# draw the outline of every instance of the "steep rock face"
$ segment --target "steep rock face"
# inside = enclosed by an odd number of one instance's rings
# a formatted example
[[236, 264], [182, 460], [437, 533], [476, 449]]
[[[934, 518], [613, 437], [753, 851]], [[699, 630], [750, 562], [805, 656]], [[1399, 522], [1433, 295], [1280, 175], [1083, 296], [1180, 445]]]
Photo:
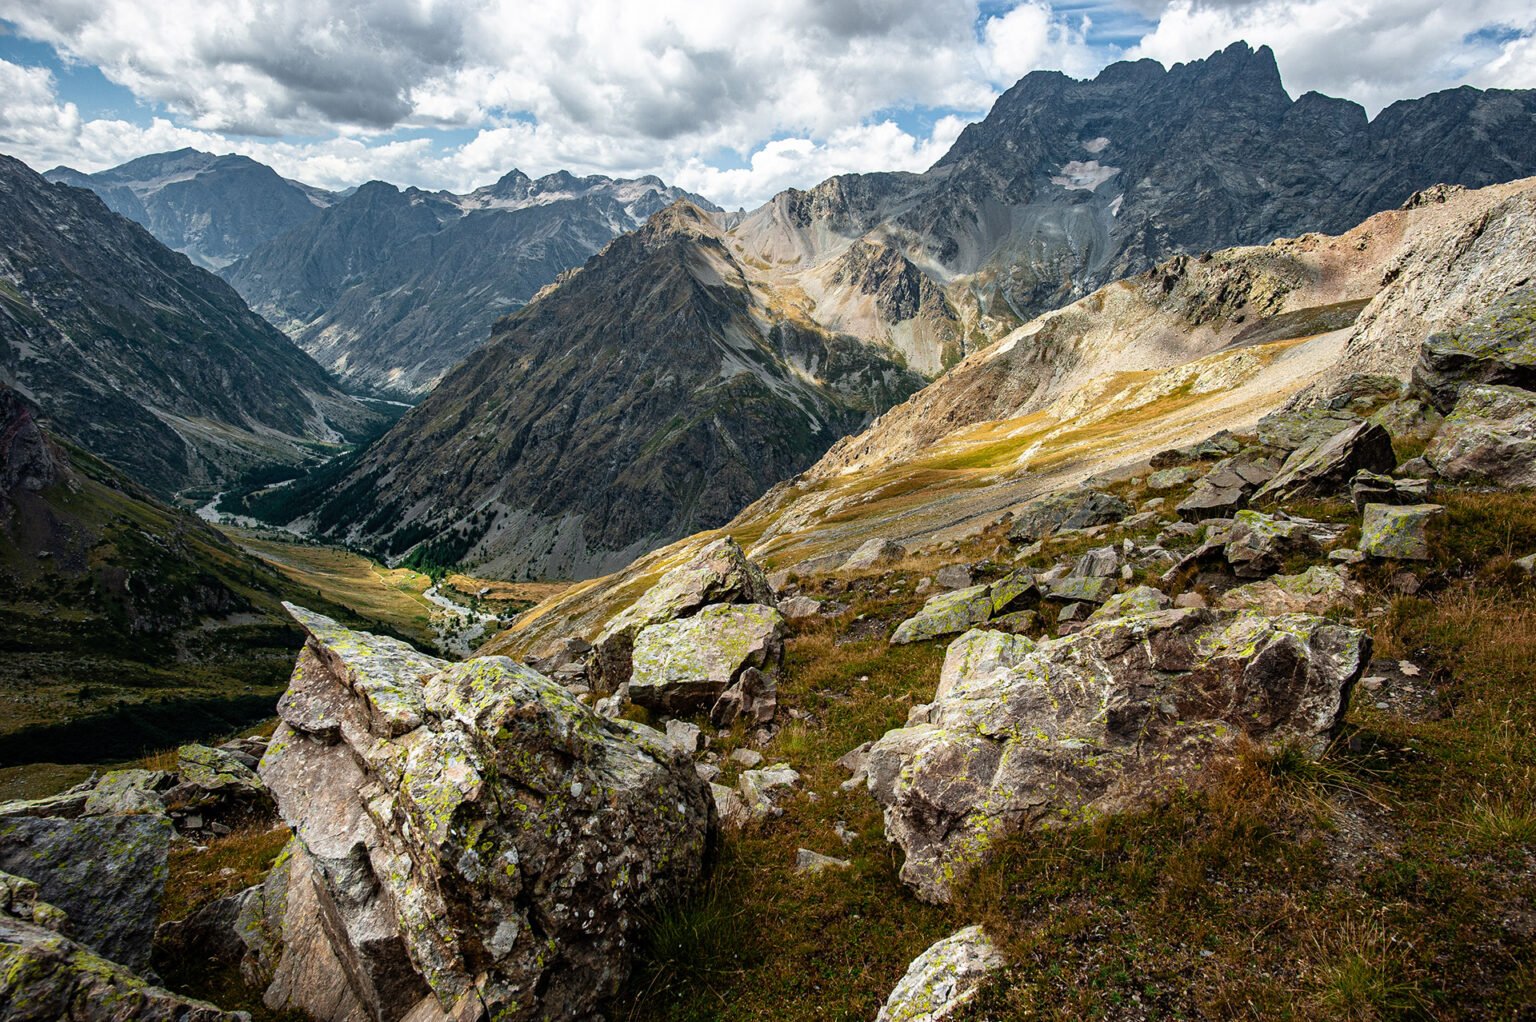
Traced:
[[578, 266], [619, 234], [637, 228], [652, 213], [683, 197], [710, 208], [707, 202], [651, 177], [627, 181], [556, 173], [533, 181], [515, 170], [492, 185], [464, 195], [407, 189], [372, 181], [305, 224], [264, 244], [223, 274], [256, 309], [290, 334], [301, 347], [351, 385], [415, 398], [433, 388], [451, 368], [485, 343], [495, 319], [524, 305], [565, 270]]
[[453, 1020], [584, 1018], [629, 974], [629, 947], [643, 911], [685, 897], [701, 878], [705, 846], [714, 823], [712, 798], [687, 758], [658, 731], [597, 716], [553, 682], [506, 658], [484, 658], [448, 665], [386, 638], [346, 631], [325, 618], [291, 607], [310, 635], [279, 710], [282, 722], [259, 768], [296, 836], [286, 875], [285, 947], [266, 1000], [274, 1008], [296, 1007], [324, 1019]]
[[[1196, 253], [1311, 231], [1338, 232], [1441, 181], [1479, 187], [1536, 172], [1536, 92], [1462, 89], [1395, 104], [1371, 122], [1357, 104], [1309, 93], [1294, 101], [1286, 94], [1270, 50], [1237, 43], [1210, 57], [1165, 69], [1151, 60], [1113, 64], [1091, 81], [1076, 81], [1058, 72], [1032, 72], [1001, 96], [985, 120], [967, 127], [949, 152], [924, 175], [844, 176], [805, 192], [787, 193], [746, 217], [732, 233], [746, 255], [764, 262], [775, 279], [803, 290], [824, 326], [898, 344], [914, 367], [930, 374], [954, 361], [946, 346], [969, 351], [1031, 318], [1180, 252]], [[886, 289], [864, 289], [864, 302], [834, 287], [846, 274], [833, 268], [855, 245], [887, 245], [945, 290], [950, 305], [943, 330], [913, 325]]]
[[216, 155], [189, 148], [140, 158], [111, 169], [88, 175], [63, 166], [44, 173], [45, 179], [94, 190], [112, 210], [141, 224], [165, 245], [188, 256], [198, 266], [215, 271], [249, 254], [260, 245], [316, 216], [338, 198], [332, 193], [282, 178], [268, 166], [239, 155]]
[[35, 403], [46, 425], [117, 465], [163, 495], [193, 484], [223, 480], [259, 463], [296, 463], [314, 457], [311, 445], [363, 434], [379, 422], [377, 415], [339, 392], [317, 364], [248, 308], [230, 287], [160, 244], [142, 228], [109, 211], [93, 193], [45, 181], [16, 160], [0, 156], [0, 377]]
[[444, 562], [461, 561], [506, 576], [586, 576], [618, 567], [645, 549], [687, 533], [716, 526], [776, 481], [809, 466], [830, 445], [918, 387], [920, 380], [868, 345], [775, 315], [769, 298], [751, 285], [705, 212], [681, 202], [653, 217], [643, 230], [619, 238], [575, 275], [525, 311], [500, 323], [490, 345], [475, 354], [366, 453], [318, 511], [331, 533], [399, 555], [425, 539], [421, 552]]

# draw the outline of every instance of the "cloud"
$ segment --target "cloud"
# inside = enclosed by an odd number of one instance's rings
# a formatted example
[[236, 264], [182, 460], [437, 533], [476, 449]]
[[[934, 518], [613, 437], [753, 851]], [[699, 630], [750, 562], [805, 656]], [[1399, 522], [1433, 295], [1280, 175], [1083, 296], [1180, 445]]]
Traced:
[[[1273, 47], [1293, 95], [1312, 88], [1361, 101], [1369, 108], [1457, 84], [1536, 86], [1536, 17], [1527, 0], [1350, 0], [1074, 0], [1069, 8], [1037, 0], [981, 7], [977, 0], [749, 0], [707, 4], [689, 0], [591, 0], [538, 4], [517, 0], [0, 0], [0, 15], [22, 35], [51, 45], [66, 63], [94, 66], [148, 107], [149, 124], [93, 116], [61, 96], [48, 69], [1, 66], [0, 147], [40, 166], [63, 162], [89, 170], [180, 145], [251, 155], [291, 177], [340, 188], [373, 178], [463, 191], [508, 172], [657, 173], [729, 206], [758, 204], [783, 186], [808, 187], [833, 172], [923, 168], [943, 153], [959, 122], [951, 115], [918, 130], [942, 114], [982, 115], [1001, 90], [1031, 70], [1047, 67], [1085, 78], [1121, 55], [1173, 62], [1205, 57], [1238, 38]], [[1097, 38], [1112, 24], [1115, 45]], [[1121, 49], [1129, 25], [1139, 36]]]

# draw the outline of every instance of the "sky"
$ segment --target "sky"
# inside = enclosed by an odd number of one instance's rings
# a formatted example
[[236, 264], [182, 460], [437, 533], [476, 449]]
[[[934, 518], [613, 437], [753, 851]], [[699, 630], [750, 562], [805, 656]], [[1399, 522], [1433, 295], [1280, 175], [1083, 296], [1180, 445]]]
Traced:
[[339, 190], [373, 179], [463, 193], [517, 168], [535, 177], [559, 169], [620, 177], [652, 173], [730, 208], [752, 208], [786, 187], [808, 187], [837, 172], [925, 169], [1019, 77], [1040, 68], [1089, 78], [1114, 60], [1150, 57], [1167, 64], [1202, 58], [1238, 39], [1272, 47], [1291, 95], [1313, 90], [1358, 101], [1373, 115], [1393, 101], [1465, 84], [1481, 87], [1536, 87], [1536, 5], [1527, 0], [1062, 0], [581, 0], [0, 0], [0, 150], [42, 170], [62, 164], [94, 172], [142, 155], [185, 147], [246, 154], [306, 183]]

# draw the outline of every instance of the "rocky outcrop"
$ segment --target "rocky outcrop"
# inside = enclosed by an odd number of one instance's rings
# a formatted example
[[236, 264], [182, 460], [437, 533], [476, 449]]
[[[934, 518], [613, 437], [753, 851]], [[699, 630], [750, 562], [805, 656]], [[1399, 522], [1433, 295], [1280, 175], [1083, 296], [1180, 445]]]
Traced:
[[710, 793], [689, 762], [663, 735], [641, 725], [599, 717], [554, 682], [511, 660], [494, 656], [446, 665], [386, 638], [345, 630], [324, 617], [291, 608], [310, 635], [279, 710], [282, 721], [259, 768], [297, 838], [288, 865], [283, 952], [266, 999], [275, 1008], [297, 1008], [331, 1021], [360, 1016], [385, 1020], [582, 1017], [627, 977], [632, 933], [648, 907], [685, 896], [700, 878], [714, 810]]
[[1269, 498], [1281, 502], [1304, 497], [1330, 496], [1346, 491], [1349, 483], [1359, 472], [1387, 473], [1397, 467], [1391, 436], [1380, 426], [1361, 421], [1319, 442], [1306, 444], [1293, 451], [1277, 474], [1255, 494], [1256, 499]]
[[1301, 614], [1321, 615], [1363, 595], [1362, 587], [1344, 577], [1336, 569], [1321, 565], [1313, 565], [1296, 575], [1278, 575], [1229, 590], [1220, 597], [1218, 604], [1221, 609], [1254, 611], [1270, 615]]
[[982, 982], [1005, 966], [1005, 959], [980, 926], [969, 926], [933, 944], [912, 962], [883, 1005], [875, 1022], [941, 1022], [958, 1014], [963, 1007], [973, 1000]]
[[1292, 519], [1280, 513], [1273, 516], [1250, 510], [1238, 511], [1233, 518], [1206, 522], [1203, 540], [1163, 575], [1168, 582], [1190, 566], [1211, 561], [1220, 562], [1239, 578], [1260, 578], [1280, 570], [1287, 559], [1297, 555], [1315, 555], [1321, 553], [1320, 537], [1330, 537], [1340, 530], [1313, 521]]
[[1494, 304], [1481, 315], [1455, 329], [1432, 334], [1422, 343], [1412, 377], [1413, 387], [1440, 411], [1448, 412], [1457, 405], [1461, 390], [1469, 384], [1502, 385], [1536, 391], [1536, 287], [1527, 286], [1516, 290]]
[[173, 826], [163, 812], [158, 814], [81, 816], [77, 818], [19, 817], [0, 819], [0, 870], [36, 882], [41, 899], [63, 911], [69, 918], [70, 937], [129, 970], [141, 973], [150, 966], [152, 940], [167, 876], [167, 862]]
[[775, 608], [756, 604], [718, 604], [703, 608], [695, 616], [642, 628], [635, 642], [628, 693], [631, 702], [660, 713], [680, 715], [711, 706], [748, 671], [776, 672], [783, 658], [783, 618]]
[[1319, 753], [1342, 719], [1351, 689], [1369, 658], [1370, 639], [1358, 630], [1308, 616], [1219, 615], [1206, 610], [1174, 609], [1096, 623], [1071, 636], [1037, 643], [1019, 636], [973, 631], [952, 643], [933, 703], [913, 709], [906, 727], [889, 732], [870, 749], [866, 763], [869, 789], [884, 809], [887, 837], [905, 853], [900, 875], [925, 901], [946, 901], [955, 880], [976, 864], [998, 837], [1023, 828], [1061, 826], [1138, 804], [1173, 785], [1191, 779], [1246, 738], [1268, 744], [1291, 744]]
[[887, 568], [896, 564], [905, 558], [907, 552], [901, 545], [885, 538], [874, 538], [864, 542], [842, 564], [841, 571], [864, 571]]
[[1449, 481], [1489, 484], [1508, 488], [1536, 486], [1536, 392], [1509, 386], [1472, 385], [1465, 387], [1423, 456], [1441, 477]]
[[588, 671], [597, 692], [615, 692], [629, 680], [633, 667], [632, 658], [636, 636], [645, 628], [693, 616], [707, 605], [742, 604], [776, 607], [776, 595], [760, 568], [750, 561], [734, 539], [727, 536], [709, 543], [683, 564], [669, 570], [635, 602], [612, 617], [596, 640]]

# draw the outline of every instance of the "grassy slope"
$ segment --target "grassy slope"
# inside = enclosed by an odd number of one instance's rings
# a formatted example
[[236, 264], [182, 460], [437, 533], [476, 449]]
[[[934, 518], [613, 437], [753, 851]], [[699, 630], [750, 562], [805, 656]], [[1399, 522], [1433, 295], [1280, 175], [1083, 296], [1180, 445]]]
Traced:
[[[912, 594], [913, 571], [857, 581], [841, 617], [799, 629], [791, 638], [780, 707], [811, 716], [789, 724], [763, 753], [795, 764], [821, 800], [798, 799], [783, 818], [725, 841], [713, 886], [703, 898], [656, 921], [633, 992], [616, 1017], [661, 1020], [870, 1019], [911, 958], [938, 937], [980, 920], [999, 937], [1015, 966], [967, 1016], [979, 1019], [1292, 1019], [1523, 1018], [1536, 995], [1536, 587], [1508, 571], [1510, 557], [1536, 550], [1536, 497], [1462, 492], [1443, 497], [1451, 512], [1434, 525], [1435, 561], [1413, 571], [1424, 587], [1413, 597], [1399, 593], [1387, 568], [1366, 572], [1367, 599], [1337, 613], [1371, 628], [1379, 656], [1410, 659], [1422, 668], [1437, 709], [1416, 714], [1361, 689], [1350, 711], [1346, 735], [1320, 763], [1256, 751], [1213, 775], [1205, 788], [1179, 792], [1147, 810], [1071, 830], [1012, 837], [945, 909], [921, 905], [896, 881], [894, 853], [882, 841], [878, 809], [865, 792], [842, 793], [836, 756], [904, 721], [907, 707], [932, 696], [944, 642], [890, 649], [882, 636], [922, 599]], [[792, 875], [796, 847], [852, 858], [854, 868], [809, 879]], [[846, 852], [831, 831], [835, 819], [861, 834]], [[1348, 505], [1319, 503], [1308, 511], [1352, 520]], [[1086, 542], [1079, 540], [1035, 557], [1046, 564]], [[807, 582], [824, 596], [841, 583], [828, 575]], [[985, 538], [952, 559], [986, 552]]]

